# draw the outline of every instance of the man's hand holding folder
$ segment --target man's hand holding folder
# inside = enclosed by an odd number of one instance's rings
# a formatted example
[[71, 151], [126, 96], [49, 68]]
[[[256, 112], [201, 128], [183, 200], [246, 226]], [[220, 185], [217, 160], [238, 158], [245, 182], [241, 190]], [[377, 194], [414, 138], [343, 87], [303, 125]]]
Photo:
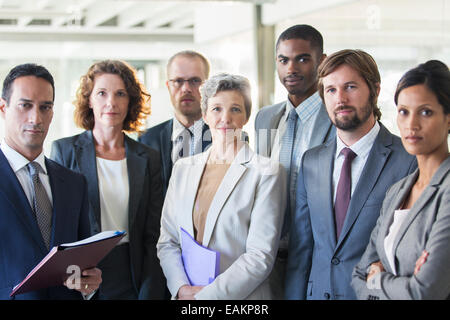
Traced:
[[74, 289], [74, 290], [78, 291], [85, 296], [88, 296], [95, 292], [99, 287], [102, 281], [101, 273], [102, 273], [100, 269], [96, 268], [90, 268], [82, 271], [81, 276], [78, 283], [74, 287], [74, 284], [67, 280], [64, 282], [64, 286], [70, 289]]
[[110, 252], [117, 243], [125, 236], [126, 232], [112, 231], [105, 231], [77, 242], [63, 244], [53, 247], [47, 255], [25, 278], [21, 283], [14, 287], [11, 296], [52, 286], [65, 285], [67, 288], [76, 290], [83, 294], [85, 298], [96, 291], [102, 281], [101, 274], [101, 270], [95, 267], [99, 261]]

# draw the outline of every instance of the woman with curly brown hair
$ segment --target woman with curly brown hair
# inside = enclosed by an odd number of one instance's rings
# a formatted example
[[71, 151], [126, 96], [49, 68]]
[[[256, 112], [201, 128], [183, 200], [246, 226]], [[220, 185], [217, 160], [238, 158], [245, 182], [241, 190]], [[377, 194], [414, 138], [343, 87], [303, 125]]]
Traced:
[[58, 140], [53, 143], [51, 157], [61, 164], [84, 175], [88, 182], [91, 225], [93, 233], [109, 230], [125, 230], [128, 234], [99, 264], [102, 274], [103, 282], [100, 288], [100, 298], [109, 299], [163, 299], [165, 292], [165, 280], [156, 255], [156, 244], [159, 236], [162, 196], [159, 155], [152, 149], [129, 138], [124, 132], [132, 133], [139, 131], [150, 112], [150, 96], [137, 78], [135, 70], [124, 61], [107, 60], [93, 64], [81, 79], [75, 102], [75, 123], [86, 131], [78, 135]]

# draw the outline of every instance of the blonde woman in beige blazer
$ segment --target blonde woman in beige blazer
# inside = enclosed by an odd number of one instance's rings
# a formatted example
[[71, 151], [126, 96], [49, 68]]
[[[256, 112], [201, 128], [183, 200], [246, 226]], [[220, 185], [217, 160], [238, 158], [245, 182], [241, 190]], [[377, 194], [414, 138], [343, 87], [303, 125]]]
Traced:
[[[271, 292], [267, 278], [272, 269], [278, 247], [283, 216], [286, 182], [285, 173], [278, 163], [256, 154], [251, 150], [248, 144], [239, 138], [242, 127], [249, 119], [251, 107], [249, 81], [243, 77], [225, 74], [220, 74], [209, 79], [202, 88], [202, 106], [203, 118], [211, 129], [212, 145], [206, 152], [187, 158], [180, 159], [175, 163], [164, 204], [161, 223], [161, 233], [157, 247], [159, 259], [166, 278], [168, 287], [173, 297], [177, 299], [271, 299]], [[204, 246], [220, 253], [220, 273], [213, 282], [205, 286], [191, 286], [185, 272], [181, 256], [180, 227], [186, 230]], [[228, 165], [223, 177], [219, 177], [218, 186], [213, 195], [204, 222], [204, 228], [196, 228], [196, 208], [202, 188], [206, 182], [202, 180], [212, 164], [223, 163]]]
[[405, 149], [417, 158], [418, 168], [415, 172], [393, 185], [387, 193], [377, 224], [372, 233], [369, 244], [361, 260], [353, 271], [352, 285], [359, 299], [450, 299], [450, 161], [448, 143], [448, 135], [450, 128], [450, 73], [448, 67], [439, 61], [433, 60], [420, 65], [406, 73], [399, 82], [395, 96], [398, 112], [397, 122]]

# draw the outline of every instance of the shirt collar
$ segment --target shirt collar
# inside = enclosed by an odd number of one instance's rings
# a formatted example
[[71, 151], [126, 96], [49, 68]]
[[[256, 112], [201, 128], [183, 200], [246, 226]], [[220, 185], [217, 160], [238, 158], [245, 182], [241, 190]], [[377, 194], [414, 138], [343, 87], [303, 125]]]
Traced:
[[[17, 172], [30, 163], [30, 161], [21, 154], [9, 146], [3, 138], [0, 148], [2, 152], [3, 152], [11, 167], [15, 173]], [[45, 163], [45, 158], [43, 150], [33, 161], [38, 163], [45, 174], [47, 174]]]
[[[318, 93], [318, 91], [317, 91], [301, 103], [296, 107], [293, 105], [289, 98], [287, 99], [286, 108], [286, 115], [290, 112], [291, 109], [295, 108], [296, 111], [301, 121], [303, 122], [307, 121], [310, 117], [320, 109], [322, 102], [322, 101]], [[288, 117], [286, 116], [286, 122]]]
[[[349, 147], [358, 157], [362, 158], [369, 153], [374, 142], [380, 130], [380, 126], [376, 120], [375, 124], [369, 132], [355, 143]], [[337, 139], [336, 154], [335, 158], [338, 158], [342, 150], [347, 147], [342, 141], [338, 135], [336, 135]]]
[[203, 118], [199, 118], [201, 119], [195, 121], [193, 125], [188, 128], [187, 128], [182, 124], [179, 121], [175, 116], [173, 119], [173, 121], [172, 140], [173, 141], [175, 141], [184, 131], [185, 130], [189, 130], [193, 135], [196, 131], [195, 129], [199, 126], [203, 126], [204, 120], [203, 122]]

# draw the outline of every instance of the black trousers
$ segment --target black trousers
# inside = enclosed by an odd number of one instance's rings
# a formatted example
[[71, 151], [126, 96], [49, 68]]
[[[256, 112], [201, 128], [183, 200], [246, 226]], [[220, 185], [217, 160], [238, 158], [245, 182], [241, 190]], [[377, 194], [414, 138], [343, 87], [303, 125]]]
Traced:
[[99, 298], [101, 300], [129, 300], [138, 299], [138, 295], [134, 285], [131, 272], [129, 243], [124, 243], [117, 246], [99, 263], [98, 267], [102, 272], [102, 282], [100, 287]]

